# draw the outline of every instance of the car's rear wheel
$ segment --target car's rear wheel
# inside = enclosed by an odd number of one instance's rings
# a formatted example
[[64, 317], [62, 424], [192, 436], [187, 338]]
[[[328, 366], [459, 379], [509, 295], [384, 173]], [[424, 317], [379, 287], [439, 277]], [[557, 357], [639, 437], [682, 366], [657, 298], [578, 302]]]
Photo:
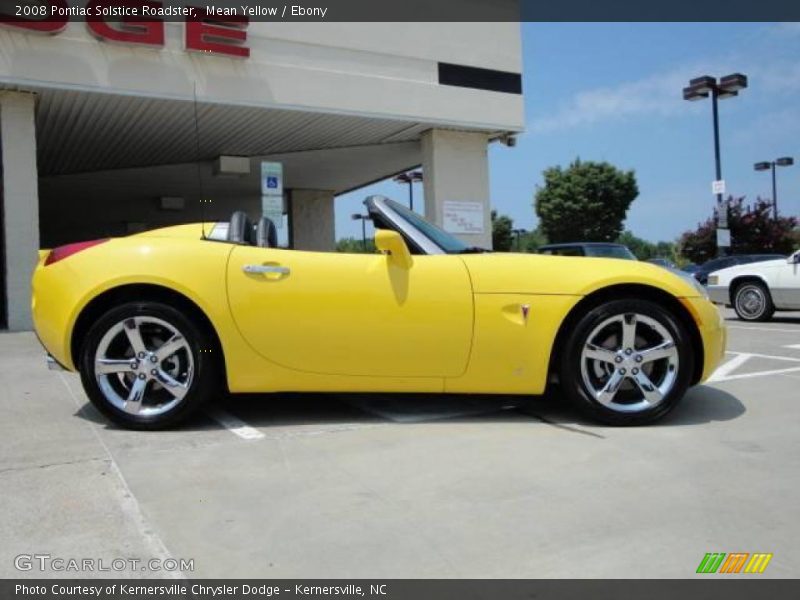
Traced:
[[219, 388], [218, 365], [209, 351], [212, 347], [209, 333], [171, 306], [155, 302], [138, 302], [125, 304], [110, 310], [97, 320], [89, 330], [81, 350], [80, 369], [83, 386], [91, 402], [105, 415], [120, 426], [138, 429], [159, 429], [173, 425], [184, 419], [212, 396]]
[[770, 320], [775, 310], [768, 288], [760, 282], [749, 281], [738, 285], [734, 292], [733, 305], [735, 311], [737, 315], [741, 320], [750, 321], [765, 321]]
[[573, 329], [562, 352], [559, 376], [562, 389], [570, 400], [592, 418], [611, 425], [632, 425], [648, 423], [663, 417], [680, 401], [689, 385], [693, 371], [693, 356], [689, 336], [684, 324], [670, 311], [656, 303], [640, 300], [616, 300], [603, 303], [586, 313]]

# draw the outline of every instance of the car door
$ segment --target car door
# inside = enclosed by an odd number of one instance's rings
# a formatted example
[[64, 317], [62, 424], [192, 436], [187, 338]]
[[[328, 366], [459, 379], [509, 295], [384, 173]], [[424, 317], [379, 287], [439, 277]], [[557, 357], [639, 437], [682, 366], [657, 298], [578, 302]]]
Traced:
[[800, 309], [800, 261], [800, 254], [796, 253], [785, 263], [777, 268], [777, 281], [773, 292], [775, 303], [782, 308]]
[[466, 267], [460, 257], [451, 255], [414, 256], [412, 265], [402, 269], [390, 261], [386, 255], [332, 253], [238, 246], [232, 252], [228, 263], [227, 286], [231, 312], [240, 332], [254, 350], [272, 362], [295, 370], [324, 374], [397, 377], [451, 377], [461, 375], [466, 368], [472, 340], [473, 312], [472, 288]]

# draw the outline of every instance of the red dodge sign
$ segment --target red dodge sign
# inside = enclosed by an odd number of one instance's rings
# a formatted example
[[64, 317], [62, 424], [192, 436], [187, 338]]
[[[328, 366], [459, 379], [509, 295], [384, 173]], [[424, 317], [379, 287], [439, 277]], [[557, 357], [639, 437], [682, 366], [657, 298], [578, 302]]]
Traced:
[[[162, 2], [151, 0], [89, 0], [82, 6], [68, 6], [66, 0], [48, 0], [39, 6], [27, 6], [5, 7], [0, 17], [0, 23], [12, 27], [41, 33], [58, 34], [65, 30], [71, 17], [82, 18], [94, 36], [104, 41], [159, 48], [165, 46], [165, 26], [163, 16], [175, 16], [173, 9], [165, 8]], [[246, 46], [248, 18], [243, 16], [226, 16], [208, 15], [205, 8], [187, 7], [178, 10], [185, 19], [185, 47], [187, 51], [207, 53], [242, 58], [250, 57], [250, 49]]]

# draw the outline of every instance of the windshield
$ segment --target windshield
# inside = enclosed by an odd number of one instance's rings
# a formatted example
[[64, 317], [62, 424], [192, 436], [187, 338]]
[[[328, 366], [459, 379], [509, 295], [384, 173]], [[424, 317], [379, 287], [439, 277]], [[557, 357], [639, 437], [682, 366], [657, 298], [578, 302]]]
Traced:
[[389, 208], [398, 216], [448, 254], [457, 254], [466, 253], [477, 250], [450, 234], [430, 223], [418, 214], [410, 210], [404, 206], [388, 198], [383, 198], [383, 203]]
[[622, 246], [607, 245], [609, 246], [586, 246], [586, 256], [610, 258], [615, 258], [632, 260], [636, 260], [635, 256], [627, 247]]

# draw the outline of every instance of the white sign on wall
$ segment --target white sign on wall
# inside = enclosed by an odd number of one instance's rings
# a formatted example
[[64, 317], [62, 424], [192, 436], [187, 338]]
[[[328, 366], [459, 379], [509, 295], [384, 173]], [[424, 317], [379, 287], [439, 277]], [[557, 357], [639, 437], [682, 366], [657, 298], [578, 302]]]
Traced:
[[484, 208], [483, 203], [479, 202], [457, 201], [444, 201], [443, 206], [443, 227], [446, 232], [457, 234], [482, 234], [484, 231]]
[[261, 183], [262, 205], [262, 215], [271, 219], [275, 224], [277, 228], [282, 228], [283, 222], [283, 168], [282, 163], [265, 161], [261, 163]]

